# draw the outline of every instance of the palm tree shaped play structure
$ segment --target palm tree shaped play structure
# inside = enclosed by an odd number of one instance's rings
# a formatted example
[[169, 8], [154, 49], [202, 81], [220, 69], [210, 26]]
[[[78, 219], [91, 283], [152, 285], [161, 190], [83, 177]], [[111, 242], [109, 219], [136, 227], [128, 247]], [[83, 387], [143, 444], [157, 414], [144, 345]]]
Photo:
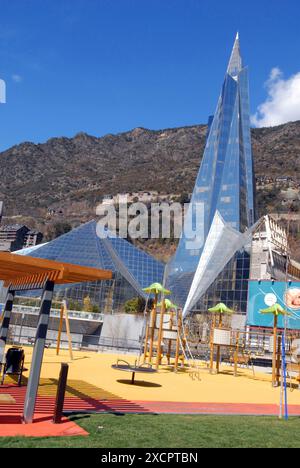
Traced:
[[[153, 308], [151, 314], [150, 325], [147, 326], [145, 340], [144, 361], [146, 361], [148, 348], [148, 340], [150, 340], [149, 351], [149, 363], [151, 363], [153, 358], [154, 338], [156, 323], [158, 303], [159, 294], [164, 299], [165, 295], [169, 295], [172, 293], [163, 287], [160, 283], [153, 283], [148, 287], [143, 289], [143, 291], [150, 295], [150, 294], [154, 294], [154, 299]], [[163, 324], [163, 317], [165, 310], [165, 300], [162, 300], [162, 304], [160, 318], [160, 324], [158, 340], [157, 345], [157, 361], [156, 365], [158, 369], [160, 361], [161, 349], [161, 343]]]
[[[179, 307], [169, 299], [165, 299], [157, 305], [161, 308], [161, 316], [159, 334], [159, 342], [161, 342], [163, 338], [164, 333], [163, 332], [163, 313], [166, 312], [168, 313], [170, 318], [169, 322], [169, 326], [171, 333], [174, 328], [174, 324], [177, 330], [176, 337], [175, 365], [174, 365], [176, 371], [178, 367], [180, 349], [180, 337], [182, 330], [182, 314], [177, 312]], [[166, 355], [169, 364], [170, 364], [171, 357], [172, 341], [170, 338], [168, 341], [168, 349]], [[182, 342], [183, 346], [186, 345]]]
[[260, 313], [264, 315], [273, 314], [274, 318], [273, 327], [273, 347], [272, 370], [272, 385], [275, 387], [279, 385], [279, 380], [280, 358], [280, 342], [277, 348], [278, 332], [278, 318], [281, 316], [289, 316], [293, 315], [288, 312], [289, 311], [284, 310], [280, 304], [277, 303], [272, 306], [266, 309], [260, 310]]
[[[165, 310], [169, 310], [176, 309], [179, 307], [177, 305], [173, 304], [171, 300], [169, 299], [165, 299]], [[158, 307], [162, 307], [162, 303], [161, 301], [158, 305]]]
[[210, 347], [211, 350], [210, 355], [210, 371], [213, 372], [214, 357], [214, 353], [215, 345], [217, 346], [216, 365], [216, 370], [219, 374], [220, 365], [221, 349], [221, 345], [215, 343], [214, 341], [215, 329], [222, 329], [223, 325], [223, 315], [231, 315], [235, 312], [229, 308], [223, 303], [220, 303], [213, 307], [208, 309], [209, 313], [213, 314], [213, 320], [211, 332]]

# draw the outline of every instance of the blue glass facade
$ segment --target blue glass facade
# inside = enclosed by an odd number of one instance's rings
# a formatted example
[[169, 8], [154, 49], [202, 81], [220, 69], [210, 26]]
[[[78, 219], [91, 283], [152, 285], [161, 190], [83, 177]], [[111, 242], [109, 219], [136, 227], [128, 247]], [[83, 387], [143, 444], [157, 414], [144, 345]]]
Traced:
[[[183, 307], [200, 258], [217, 210], [226, 223], [238, 231], [243, 232], [254, 224], [255, 220], [254, 197], [254, 185], [253, 162], [251, 144], [249, 98], [248, 69], [244, 67], [241, 59], [239, 37], [237, 36], [234, 45], [214, 117], [210, 124], [202, 162], [196, 181], [186, 222], [192, 221], [192, 225], [196, 226], [195, 216], [199, 207], [203, 206], [203, 215], [201, 225], [197, 222], [196, 248], [190, 249], [190, 239], [184, 230], [176, 254], [168, 266], [168, 287], [176, 293], [174, 299]], [[222, 275], [210, 289], [204, 307], [220, 299], [228, 303], [237, 300], [239, 309], [244, 310], [247, 293], [245, 282], [249, 273], [248, 268], [249, 254], [240, 252], [229, 264]]]
[[30, 256], [97, 268], [112, 270], [114, 275], [113, 280], [100, 282], [60, 287], [56, 287], [56, 295], [59, 299], [70, 298], [80, 301], [89, 296], [93, 303], [99, 305], [101, 311], [113, 312], [124, 311], [124, 303], [129, 299], [139, 296], [144, 296], [142, 289], [154, 282], [163, 281], [164, 265], [125, 240], [108, 234], [104, 239], [98, 237], [96, 230], [97, 226], [96, 221], [91, 221], [39, 248], [33, 251], [29, 252]]
[[250, 274], [250, 253], [243, 251], [235, 255], [222, 272], [210, 287], [206, 293], [199, 302], [195, 308], [195, 311], [204, 311], [220, 302], [224, 303], [229, 307], [237, 312], [246, 314], [247, 310], [248, 285]]

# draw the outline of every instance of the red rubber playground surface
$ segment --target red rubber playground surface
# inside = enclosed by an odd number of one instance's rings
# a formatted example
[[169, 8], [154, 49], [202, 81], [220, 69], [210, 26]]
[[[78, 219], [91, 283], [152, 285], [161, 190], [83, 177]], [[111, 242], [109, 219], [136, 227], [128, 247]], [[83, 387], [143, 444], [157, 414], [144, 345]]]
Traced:
[[[168, 402], [169, 401], [142, 401], [121, 399], [110, 399], [100, 400], [86, 396], [85, 398], [73, 397], [65, 397], [64, 412], [65, 414], [85, 412], [92, 413], [145, 414], [215, 414], [238, 415], [278, 415], [280, 405], [264, 404], [234, 403]], [[21, 416], [23, 409], [26, 390], [26, 387], [19, 387], [15, 385], [2, 386], [1, 393], [11, 395], [16, 401], [16, 405], [0, 405], [0, 423], [6, 418], [12, 420]], [[55, 397], [38, 395], [35, 414], [39, 417], [39, 415], [53, 415], [55, 402]], [[296, 416], [300, 416], [300, 405], [289, 405], [289, 414]]]
[[[277, 405], [220, 403], [203, 403], [154, 401], [132, 401], [124, 399], [99, 400], [92, 398], [65, 397], [64, 414], [85, 412], [90, 413], [142, 414], [160, 414], [221, 415], [229, 415], [278, 416], [279, 409]], [[29, 425], [22, 424], [22, 416], [26, 387], [18, 387], [14, 385], [5, 385], [0, 392], [11, 396], [16, 400], [16, 405], [0, 405], [0, 437], [16, 436], [35, 437], [51, 437], [84, 436], [88, 434], [76, 424], [65, 417], [62, 423], [58, 425], [52, 424], [52, 418], [55, 402], [55, 397], [38, 395], [34, 423]], [[291, 416], [300, 416], [300, 405], [290, 405], [289, 412]]]

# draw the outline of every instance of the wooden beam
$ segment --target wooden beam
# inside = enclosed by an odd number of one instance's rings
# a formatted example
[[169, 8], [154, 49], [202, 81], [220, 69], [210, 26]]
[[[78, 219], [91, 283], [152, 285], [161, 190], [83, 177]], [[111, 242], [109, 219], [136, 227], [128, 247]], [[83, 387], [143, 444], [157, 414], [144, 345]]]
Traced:
[[60, 317], [58, 334], [57, 343], [57, 355], [59, 355], [60, 349], [61, 338], [63, 327], [63, 321], [65, 318], [66, 331], [68, 339], [68, 342], [69, 352], [71, 360], [75, 359], [74, 358], [73, 356], [72, 339], [70, 325], [68, 313], [67, 305], [66, 301], [63, 301], [62, 306], [61, 304]]
[[163, 297], [160, 313], [160, 322], [158, 334], [157, 352], [156, 365], [156, 369], [158, 370], [161, 363], [162, 340], [163, 338], [163, 327], [165, 312], [165, 300]]
[[73, 360], [73, 356], [72, 341], [70, 325], [69, 319], [67, 305], [65, 300], [63, 304], [64, 309], [65, 321], [66, 325], [66, 329], [68, 340], [69, 353], [70, 355], [71, 360]]
[[86, 282], [91, 282], [105, 280], [110, 280], [113, 276], [111, 271], [76, 265], [65, 263], [57, 262], [50, 260], [30, 257], [4, 252], [0, 253], [0, 280], [4, 281], [6, 287], [12, 283], [16, 286], [18, 290], [31, 289], [36, 289], [43, 285], [47, 280], [52, 281], [56, 284], [72, 284]]
[[60, 310], [60, 316], [58, 332], [57, 343], [56, 353], [58, 357], [60, 350], [61, 337], [63, 328], [64, 308], [63, 304], [62, 303]]

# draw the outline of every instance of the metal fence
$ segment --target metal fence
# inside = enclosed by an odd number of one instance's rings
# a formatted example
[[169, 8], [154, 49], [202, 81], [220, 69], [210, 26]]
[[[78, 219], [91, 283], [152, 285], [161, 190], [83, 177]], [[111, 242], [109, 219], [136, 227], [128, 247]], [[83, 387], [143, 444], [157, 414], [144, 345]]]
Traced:
[[[74, 350], [87, 350], [96, 352], [113, 351], [136, 352], [141, 347], [138, 339], [132, 339], [124, 337], [120, 338], [117, 336], [102, 336], [101, 331], [104, 320], [104, 314], [78, 311], [68, 311], [68, 316], [70, 321], [72, 345]], [[39, 307], [27, 306], [16, 304], [13, 308], [11, 323], [9, 330], [8, 344], [13, 345], [27, 345], [32, 346], [34, 342], [39, 311]], [[60, 314], [60, 309], [51, 309], [49, 326], [46, 340], [47, 347], [53, 348], [57, 346], [58, 329]], [[61, 341], [61, 349], [68, 349], [68, 338], [65, 331], [65, 325], [64, 323]], [[93, 334], [88, 333], [91, 330], [96, 332]], [[3, 311], [3, 303], [0, 306]]]
[[[83, 351], [105, 352], [106, 351], [135, 352], [140, 349], [140, 342], [137, 340], [126, 339], [120, 338], [102, 337], [91, 335], [78, 336], [72, 335], [72, 350]], [[33, 346], [35, 341], [35, 328], [29, 333], [25, 330], [19, 331], [17, 327], [11, 327], [8, 338], [7, 343], [14, 346]], [[48, 333], [46, 341], [46, 348], [56, 348], [57, 344], [57, 337]], [[66, 337], [62, 337], [61, 342], [61, 349], [68, 349], [68, 341]]]
[[[104, 322], [104, 314], [80, 311], [74, 311], [70, 310], [68, 313], [69, 319], [85, 320], [89, 321], [98, 322]], [[32, 315], [39, 315], [40, 310], [38, 307], [30, 306], [26, 306], [17, 304], [13, 306], [13, 312], [16, 313]], [[50, 318], [59, 318], [61, 311], [58, 309], [53, 309], [52, 307], [50, 314]], [[3, 310], [4, 304], [0, 302], [0, 309]]]

